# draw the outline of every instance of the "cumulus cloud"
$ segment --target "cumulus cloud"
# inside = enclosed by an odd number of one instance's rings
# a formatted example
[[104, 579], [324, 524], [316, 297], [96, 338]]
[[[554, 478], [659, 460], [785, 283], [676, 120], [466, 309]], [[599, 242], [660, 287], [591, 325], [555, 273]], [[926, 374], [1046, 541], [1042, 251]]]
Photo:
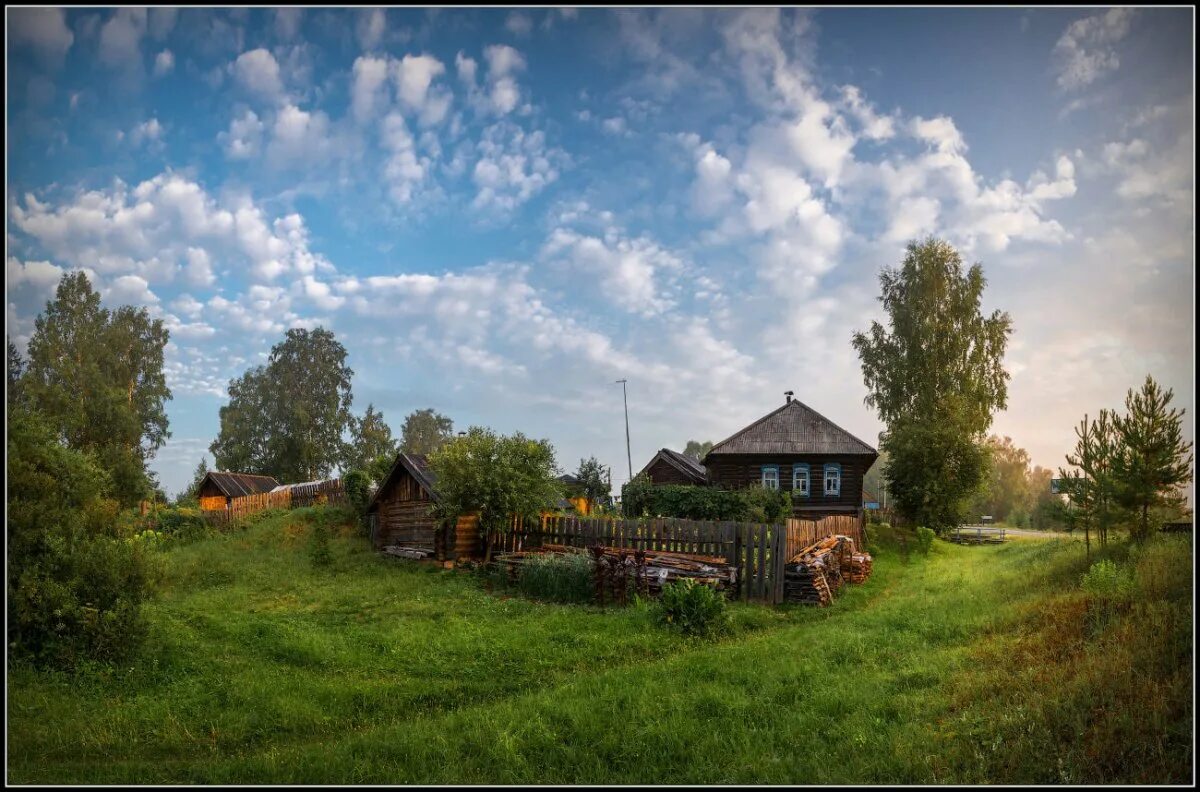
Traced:
[[233, 119], [228, 130], [217, 134], [217, 139], [230, 159], [245, 159], [256, 156], [260, 150], [264, 128], [264, 124], [252, 110], [246, 109], [240, 116]]
[[1054, 50], [1057, 72], [1057, 83], [1060, 88], [1070, 91], [1082, 89], [1108, 72], [1114, 71], [1121, 65], [1116, 46], [1128, 34], [1135, 12], [1134, 8], [1114, 8], [1102, 13], [1078, 19], [1070, 24], [1056, 43]]
[[355, 27], [356, 37], [361, 48], [368, 51], [375, 49], [381, 42], [386, 31], [386, 14], [385, 9], [379, 8], [361, 9]]
[[13, 289], [27, 285], [40, 292], [50, 292], [56, 287], [64, 271], [62, 268], [48, 261], [29, 261], [23, 262], [11, 256], [6, 260], [6, 281], [8, 288]]
[[353, 79], [351, 94], [351, 107], [354, 118], [361, 122], [373, 117], [376, 110], [387, 102], [386, 89], [386, 82], [388, 78], [388, 60], [382, 57], [360, 56], [354, 62], [352, 71]]
[[325, 162], [333, 153], [334, 147], [329, 117], [322, 111], [306, 111], [290, 103], [284, 106], [275, 117], [266, 151], [267, 160], [273, 167], [282, 168]]
[[236, 81], [248, 92], [262, 99], [277, 100], [282, 98], [283, 88], [279, 65], [273, 54], [263, 47], [240, 54], [233, 64], [232, 70]]
[[560, 165], [566, 161], [566, 154], [558, 149], [547, 146], [544, 133], [540, 131], [528, 132], [508, 122], [501, 122], [485, 129], [477, 146], [479, 156], [471, 176], [478, 190], [471, 205], [478, 209], [493, 209], [508, 213], [558, 179]]
[[309, 274], [330, 264], [310, 250], [303, 221], [295, 214], [270, 221], [264, 211], [245, 196], [234, 196], [218, 202], [193, 180], [168, 171], [131, 188], [118, 180], [111, 189], [83, 192], [57, 202], [43, 202], [30, 194], [10, 207], [13, 226], [38, 241], [55, 261], [79, 268], [90, 267], [104, 277], [135, 275], [148, 282], [169, 282], [182, 270], [190, 283], [197, 285], [211, 284], [218, 263], [233, 264], [256, 280], [269, 281], [285, 273]]
[[398, 99], [404, 107], [419, 114], [421, 125], [430, 125], [440, 123], [445, 117], [450, 105], [452, 94], [447, 90], [431, 89], [435, 79], [445, 72], [445, 67], [440, 61], [430, 55], [405, 55], [402, 59], [390, 61], [390, 69]]
[[520, 88], [515, 76], [519, 72], [524, 70], [526, 65], [524, 58], [516, 49], [506, 45], [488, 45], [484, 51], [484, 58], [488, 66], [486, 79], [488, 86], [487, 96], [489, 107], [495, 114], [503, 116], [513, 111], [517, 106], [521, 98]]

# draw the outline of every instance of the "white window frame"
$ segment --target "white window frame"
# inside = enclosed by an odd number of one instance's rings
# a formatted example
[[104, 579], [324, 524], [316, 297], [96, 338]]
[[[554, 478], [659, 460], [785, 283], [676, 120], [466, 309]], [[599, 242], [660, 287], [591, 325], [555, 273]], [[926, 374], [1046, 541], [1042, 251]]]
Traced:
[[[824, 466], [824, 494], [828, 496], [840, 496], [841, 472], [841, 468], [840, 464], [829, 463]], [[834, 482], [834, 487], [830, 487], [831, 480]], [[831, 472], [835, 474], [831, 479]]]
[[793, 494], [798, 494], [799, 497], [809, 497], [811, 494], [811, 476], [810, 465], [801, 463], [793, 465]]
[[[779, 475], [779, 465], [763, 465], [761, 473], [761, 481], [763, 488], [777, 490], [780, 488]], [[772, 478], [767, 476], [769, 472], [773, 474]]]

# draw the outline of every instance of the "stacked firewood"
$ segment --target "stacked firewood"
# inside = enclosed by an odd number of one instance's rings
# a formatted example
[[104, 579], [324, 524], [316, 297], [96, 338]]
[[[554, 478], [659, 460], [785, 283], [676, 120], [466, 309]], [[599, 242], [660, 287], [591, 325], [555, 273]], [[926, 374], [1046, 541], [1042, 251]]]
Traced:
[[638, 550], [597, 545], [587, 550], [561, 545], [545, 544], [542, 550], [550, 552], [590, 552], [605, 577], [627, 576], [633, 579], [634, 585], [650, 594], [658, 594], [665, 583], [687, 578], [724, 590], [731, 590], [736, 583], [736, 568], [721, 557], [660, 551]]
[[853, 539], [847, 536], [837, 535], [825, 538], [801, 550], [785, 565], [784, 588], [785, 601], [808, 603], [824, 606], [830, 604], [833, 594], [846, 582], [863, 583], [870, 574], [871, 560], [870, 554], [855, 551]]

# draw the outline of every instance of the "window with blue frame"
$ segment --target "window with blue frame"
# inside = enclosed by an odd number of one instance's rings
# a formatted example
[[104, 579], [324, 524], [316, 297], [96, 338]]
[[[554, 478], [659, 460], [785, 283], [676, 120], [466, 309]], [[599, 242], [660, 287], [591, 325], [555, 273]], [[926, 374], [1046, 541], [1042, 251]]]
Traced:
[[826, 464], [824, 467], [824, 494], [828, 496], [835, 496], [840, 495], [840, 489], [841, 469], [839, 464]]
[[797, 464], [793, 466], [793, 482], [792, 484], [793, 494], [802, 497], [808, 497], [810, 494], [810, 466], [807, 464]]
[[762, 468], [762, 486], [767, 489], [779, 490], [779, 467], [776, 465], [764, 465]]

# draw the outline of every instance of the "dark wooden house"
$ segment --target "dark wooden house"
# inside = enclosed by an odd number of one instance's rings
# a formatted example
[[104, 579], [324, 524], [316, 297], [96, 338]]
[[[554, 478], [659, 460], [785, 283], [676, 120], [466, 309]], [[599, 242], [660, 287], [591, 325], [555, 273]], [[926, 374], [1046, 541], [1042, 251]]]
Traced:
[[478, 556], [482, 547], [478, 534], [477, 518], [472, 515], [462, 516], [451, 526], [430, 513], [438, 498], [435, 486], [436, 477], [428, 467], [425, 455], [399, 453], [389, 473], [374, 494], [368, 505], [368, 514], [373, 516], [372, 542], [375, 549], [396, 546], [430, 551], [436, 560], [445, 561]]
[[202, 480], [197, 491], [201, 510], [212, 510], [227, 509], [232, 498], [268, 492], [279, 486], [277, 480], [269, 476], [240, 473], [209, 471]]
[[640, 471], [639, 475], [646, 474], [653, 485], [704, 485], [708, 483], [706, 468], [695, 460], [682, 454], [669, 449], [664, 448], [659, 450], [647, 465]]
[[784, 405], [714, 446], [703, 459], [710, 485], [732, 489], [759, 486], [801, 493], [793, 498], [795, 516], [814, 519], [832, 515], [862, 516], [863, 478], [878, 456], [875, 449], [791, 396], [790, 391]]

